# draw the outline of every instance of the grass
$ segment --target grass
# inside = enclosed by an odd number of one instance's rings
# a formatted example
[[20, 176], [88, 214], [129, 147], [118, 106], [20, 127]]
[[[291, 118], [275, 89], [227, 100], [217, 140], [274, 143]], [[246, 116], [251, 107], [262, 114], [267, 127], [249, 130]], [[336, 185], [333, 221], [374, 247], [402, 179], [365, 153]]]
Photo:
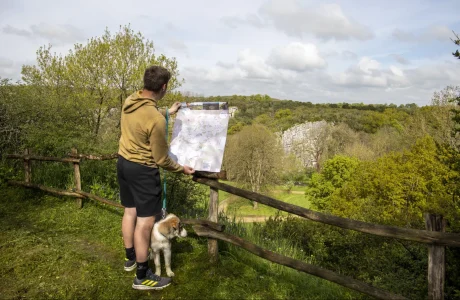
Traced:
[[[229, 198], [229, 197], [233, 195], [231, 194], [221, 190], [219, 190], [218, 193], [219, 202], [221, 202]], [[230, 181], [220, 180], [220, 182], [225, 184], [233, 186], [237, 186], [237, 183]]]
[[172, 267], [176, 275], [171, 286], [164, 290], [151, 292], [133, 290], [131, 286], [134, 273], [125, 272], [122, 267], [124, 254], [120, 226], [122, 211], [118, 209], [87, 201], [82, 209], [77, 209], [73, 199], [53, 197], [42, 193], [20, 188], [0, 188], [0, 224], [2, 231], [0, 238], [0, 258], [4, 265], [0, 272], [0, 288], [2, 298], [11, 299], [27, 298], [100, 299], [145, 299], [149, 298], [180, 299], [319, 299], [356, 298], [361, 296], [349, 290], [315, 277], [269, 263], [242, 250], [221, 244], [221, 259], [217, 265], [211, 265], [208, 261], [206, 239], [196, 237], [191, 234], [188, 238], [174, 241]]
[[[305, 192], [306, 188], [306, 186], [293, 186], [291, 190], [293, 191], [300, 192]], [[275, 190], [285, 191], [285, 187], [282, 185], [276, 185], [275, 187], [274, 185], [272, 189]]]
[[[253, 209], [252, 201], [239, 197], [235, 196], [231, 196], [229, 199], [229, 204], [227, 208], [227, 214], [233, 216], [274, 216], [278, 211], [277, 209], [267, 206], [259, 204], [257, 210]], [[270, 196], [278, 200], [288, 203], [300, 206], [306, 208], [310, 208], [310, 203], [303, 194], [294, 194], [285, 192], [283, 191], [277, 190], [274, 192], [272, 192]], [[281, 215], [286, 215], [288, 214], [282, 211]]]

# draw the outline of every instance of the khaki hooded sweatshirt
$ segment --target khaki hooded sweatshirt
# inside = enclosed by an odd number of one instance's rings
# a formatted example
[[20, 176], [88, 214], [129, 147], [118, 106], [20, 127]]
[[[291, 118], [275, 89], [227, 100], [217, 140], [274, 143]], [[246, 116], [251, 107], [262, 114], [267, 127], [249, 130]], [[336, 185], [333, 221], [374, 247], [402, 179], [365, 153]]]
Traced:
[[130, 161], [151, 167], [156, 168], [160, 167], [173, 172], [179, 172], [183, 171], [183, 167], [171, 159], [168, 153], [168, 146], [166, 140], [166, 121], [163, 115], [158, 109], [157, 104], [157, 100], [150, 98], [142, 97], [142, 90], [134, 93], [126, 99], [122, 109], [121, 118], [121, 135], [119, 143], [119, 150], [118, 154]]

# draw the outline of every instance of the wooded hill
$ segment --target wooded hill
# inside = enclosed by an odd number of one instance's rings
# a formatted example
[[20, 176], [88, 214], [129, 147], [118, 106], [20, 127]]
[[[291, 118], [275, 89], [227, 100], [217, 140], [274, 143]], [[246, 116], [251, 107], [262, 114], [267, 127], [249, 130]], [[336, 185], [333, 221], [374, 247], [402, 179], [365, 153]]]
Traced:
[[384, 126], [389, 126], [396, 127], [404, 125], [414, 114], [421, 112], [429, 115], [431, 110], [430, 106], [423, 107], [419, 107], [415, 104], [402, 104], [398, 106], [394, 104], [335, 103], [327, 104], [286, 100], [281, 100], [265, 95], [259, 95], [243, 96], [238, 95], [226, 96], [212, 96], [208, 97], [194, 96], [186, 96], [185, 100], [189, 102], [201, 101], [206, 102], [228, 102], [230, 106], [234, 106], [238, 108], [234, 118], [230, 119], [229, 130], [230, 134], [237, 132], [245, 125], [256, 123], [266, 125], [274, 131], [284, 131], [296, 124], [307, 122], [313, 122], [323, 120], [336, 123], [345, 122], [352, 130], [374, 133], [380, 128]]

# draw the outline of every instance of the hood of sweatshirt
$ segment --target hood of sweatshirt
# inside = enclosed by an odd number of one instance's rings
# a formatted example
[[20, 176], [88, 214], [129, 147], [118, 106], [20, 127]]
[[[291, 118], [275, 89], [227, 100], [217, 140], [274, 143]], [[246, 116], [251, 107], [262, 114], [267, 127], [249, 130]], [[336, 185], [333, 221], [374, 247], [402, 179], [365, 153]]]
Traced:
[[144, 105], [157, 107], [157, 102], [155, 99], [142, 96], [142, 91], [137, 91], [127, 98], [124, 104], [123, 108], [123, 112], [126, 113], [131, 113], [133, 112]]

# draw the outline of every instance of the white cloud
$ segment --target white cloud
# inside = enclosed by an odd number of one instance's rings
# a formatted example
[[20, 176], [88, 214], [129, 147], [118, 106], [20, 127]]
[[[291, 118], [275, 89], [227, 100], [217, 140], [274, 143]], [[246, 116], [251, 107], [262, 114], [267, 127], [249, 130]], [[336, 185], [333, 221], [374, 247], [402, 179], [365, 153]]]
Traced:
[[14, 66], [14, 62], [11, 60], [6, 58], [0, 57], [0, 68], [10, 68]]
[[235, 67], [229, 68], [227, 68], [217, 65], [207, 70], [203, 69], [200, 73], [200, 71], [195, 73], [195, 76], [200, 74], [201, 72], [203, 78], [208, 81], [215, 82], [227, 82], [239, 79], [245, 76], [245, 73], [240, 69]]
[[324, 57], [334, 57], [339, 58], [343, 60], [355, 60], [358, 56], [357, 54], [353, 52], [348, 50], [344, 50], [340, 52], [339, 52], [335, 50], [329, 50], [323, 52]]
[[21, 29], [16, 28], [9, 25], [7, 25], [2, 29], [3, 33], [14, 35], [22, 36], [27, 37], [33, 36], [31, 35], [33, 34], [29, 31]]
[[373, 74], [371, 73], [375, 70], [378, 70], [380, 66], [380, 63], [375, 60], [371, 59], [367, 57], [363, 57], [358, 63], [358, 68], [363, 72], [367, 74]]
[[19, 80], [20, 78], [19, 73], [20, 75], [21, 65], [17, 63], [10, 59], [4, 57], [0, 57], [0, 77], [5, 78], [9, 78], [15, 80]]
[[394, 75], [401, 77], [404, 77], [404, 74], [402, 70], [401, 69], [394, 66], [390, 66], [390, 69]]
[[429, 27], [428, 27], [421, 30], [417, 33], [407, 31], [399, 29], [395, 29], [392, 33], [393, 38], [400, 41], [405, 42], [425, 42], [434, 40], [443, 41], [449, 41], [453, 37], [453, 33], [448, 27], [439, 25], [434, 25]]
[[182, 41], [174, 39], [170, 39], [168, 42], [169, 49], [170, 48], [178, 51], [187, 52], [188, 50], [188, 49], [185, 43]]
[[401, 55], [397, 54], [391, 54], [390, 56], [396, 60], [399, 64], [405, 65], [409, 65], [410, 63], [410, 61]]
[[305, 8], [296, 0], [273, 0], [261, 6], [260, 13], [266, 20], [271, 22], [275, 28], [284, 32], [288, 35], [300, 37], [306, 34], [312, 34], [321, 39], [327, 40], [331, 39], [342, 40], [354, 39], [363, 40], [367, 40], [373, 38], [373, 34], [370, 29], [365, 26], [346, 16], [338, 4], [332, 4], [322, 5], [316, 8]]
[[419, 67], [411, 69], [407, 69], [405, 72], [407, 76], [410, 80], [412, 84], [420, 89], [441, 89], [448, 85], [458, 85], [458, 78], [460, 78], [460, 69], [458, 64], [449, 62], [431, 62], [433, 63], [423, 65]]
[[273, 73], [273, 69], [266, 64], [265, 60], [261, 57], [253, 54], [250, 49], [245, 49], [239, 53], [238, 58], [238, 64], [242, 70], [246, 71], [246, 76], [250, 78], [264, 79], [268, 79], [272, 77]]
[[345, 50], [346, 51], [342, 51], [342, 57], [345, 59], [351, 59], [349, 60], [356, 59], [358, 57], [357, 54], [351, 51]]
[[[217, 5], [211, 5], [204, 0], [192, 1], [165, 1], [156, 3], [140, 0], [136, 4], [146, 8], [143, 12], [133, 10], [130, 1], [113, 0], [109, 11], [103, 1], [85, 0], [78, 2], [50, 0], [43, 1], [25, 0], [0, 0], [0, 39], [4, 45], [17, 45], [13, 47], [1, 46], [0, 76], [20, 79], [21, 65], [25, 62], [35, 63], [36, 49], [49, 42], [53, 44], [53, 51], [59, 54], [66, 54], [75, 41], [84, 41], [86, 37], [102, 35], [106, 26], [113, 33], [122, 25], [131, 24], [132, 28], [154, 42], [157, 53], [163, 53], [168, 57], [176, 56], [181, 75], [185, 80], [184, 89], [207, 95], [221, 95], [263, 93], [277, 98], [317, 102], [411, 103], [428, 104], [434, 90], [440, 90], [447, 85], [458, 85], [460, 74], [459, 62], [449, 54], [456, 49], [448, 37], [453, 37], [449, 29], [460, 32], [458, 20], [458, 0], [445, 0], [441, 6], [432, 1], [424, 1], [422, 6], [416, 0], [400, 1], [396, 10], [392, 1], [376, 0], [369, 6], [363, 1], [354, 1], [284, 0], [222, 1]], [[287, 57], [292, 42], [313, 43], [318, 49], [316, 60], [306, 51]], [[395, 35], [411, 43], [402, 43], [392, 36], [392, 30], [399, 28]], [[86, 18], [89, 5], [96, 18]], [[320, 60], [328, 62], [321, 67], [312, 67]], [[155, 15], [152, 11], [175, 12]], [[58, 24], [67, 24], [77, 30]]]
[[394, 66], [387, 68], [382, 67], [381, 63], [368, 57], [363, 57], [356, 65], [352, 65], [344, 72], [332, 75], [331, 78], [332, 82], [338, 85], [348, 88], [377, 88], [381, 89], [402, 88], [409, 86], [409, 81], [402, 70]]
[[44, 39], [54, 44], [58, 44], [74, 43], [85, 39], [83, 32], [77, 28], [72, 25], [67, 24], [59, 25], [54, 25], [46, 23], [40, 23], [37, 25], [30, 25], [28, 30], [14, 27], [10, 25], [3, 26], [2, 32], [6, 34], [15, 35], [24, 37]]
[[290, 70], [297, 71], [303, 71], [311, 69], [322, 68], [326, 66], [326, 62], [319, 54], [317, 47], [313, 44], [304, 44], [296, 42], [288, 45], [284, 47], [278, 47], [273, 49], [267, 61], [269, 64], [277, 68]]
[[257, 28], [261, 28], [266, 26], [265, 22], [257, 15], [255, 14], [249, 14], [243, 17], [233, 16], [226, 16], [221, 18], [221, 21], [228, 26], [232, 28], [236, 28], [241, 25], [249, 25], [253, 26]]

